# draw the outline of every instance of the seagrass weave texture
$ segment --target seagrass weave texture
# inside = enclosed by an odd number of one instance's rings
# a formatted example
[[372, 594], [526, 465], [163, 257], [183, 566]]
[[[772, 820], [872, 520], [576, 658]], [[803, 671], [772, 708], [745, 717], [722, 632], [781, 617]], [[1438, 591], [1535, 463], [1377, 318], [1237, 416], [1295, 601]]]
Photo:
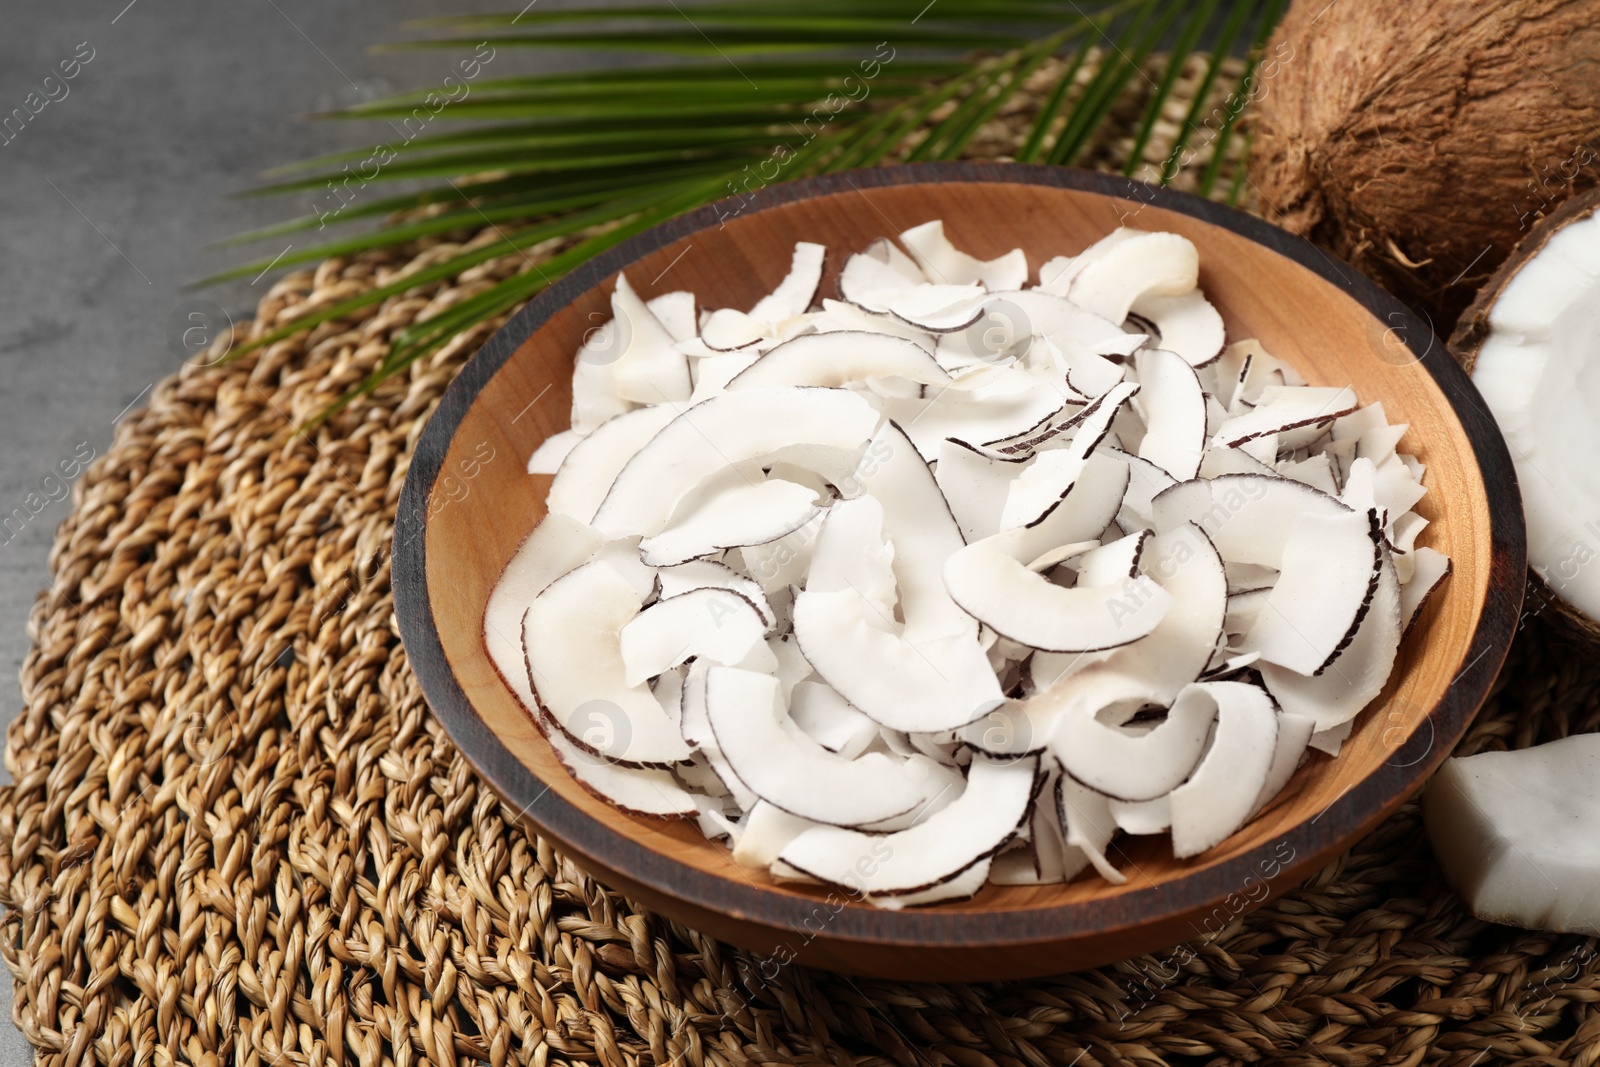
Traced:
[[[303, 438], [289, 432], [377, 365], [395, 332], [523, 267], [513, 255], [219, 368], [192, 366], [157, 387], [79, 484], [51, 556], [53, 587], [36, 602], [22, 681], [26, 707], [9, 732], [5, 759], [16, 785], [0, 789], [0, 950], [16, 981], [16, 1021], [46, 1064], [408, 1067], [420, 1063], [679, 1065], [766, 1063], [1016, 1065], [1233, 1063], [1374, 1064], [1600, 1063], [1600, 964], [1594, 940], [1529, 933], [1473, 921], [1439, 878], [1413, 805], [1284, 899], [1187, 946], [1088, 973], [1004, 985], [936, 986], [853, 980], [748, 957], [632, 907], [522, 830], [467, 766], [428, 712], [409, 673], [392, 616], [387, 552], [394, 509], [414, 441], [450, 378], [490, 328], [464, 336]], [[1600, 727], [1600, 665], [1533, 620], [1520, 636], [1499, 686], [1462, 750], [1520, 746]], [[460, 246], [442, 243], [336, 261], [283, 278], [261, 303], [253, 329], [267, 329], [453, 253]], [[997, 155], [1010, 143], [1005, 114], [981, 146]]]

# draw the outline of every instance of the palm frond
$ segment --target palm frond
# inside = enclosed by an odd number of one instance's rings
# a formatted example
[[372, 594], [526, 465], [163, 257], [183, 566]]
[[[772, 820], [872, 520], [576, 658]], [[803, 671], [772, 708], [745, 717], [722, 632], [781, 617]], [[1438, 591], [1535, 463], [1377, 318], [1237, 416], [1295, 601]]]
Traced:
[[[241, 345], [234, 357], [498, 257], [522, 254], [527, 264], [507, 279], [400, 333], [376, 374], [339, 406], [458, 335], [515, 307], [588, 258], [677, 213], [774, 181], [890, 161], [1005, 156], [1027, 161], [1105, 165], [1113, 155], [1126, 173], [1169, 184], [1181, 177], [1209, 196], [1222, 178], [1225, 154], [1255, 85], [1255, 58], [1288, 0], [642, 0], [625, 7], [552, 7], [428, 20], [428, 37], [390, 47], [470, 51], [446, 85], [359, 104], [321, 117], [377, 123], [379, 141], [277, 168], [253, 195], [313, 194], [312, 213], [236, 238], [237, 243], [381, 219], [379, 225], [235, 268], [207, 282], [445, 235], [479, 236], [453, 256]], [[602, 53], [592, 66], [573, 72], [482, 75], [488, 66], [531, 46]], [[613, 66], [604, 54], [655, 53], [656, 61]], [[549, 242], [557, 252], [535, 263], [525, 250]], [[1247, 63], [1229, 58], [1242, 40], [1254, 42]], [[1177, 120], [1172, 113], [1181, 86], [1189, 105]], [[388, 182], [411, 187], [378, 196]]]

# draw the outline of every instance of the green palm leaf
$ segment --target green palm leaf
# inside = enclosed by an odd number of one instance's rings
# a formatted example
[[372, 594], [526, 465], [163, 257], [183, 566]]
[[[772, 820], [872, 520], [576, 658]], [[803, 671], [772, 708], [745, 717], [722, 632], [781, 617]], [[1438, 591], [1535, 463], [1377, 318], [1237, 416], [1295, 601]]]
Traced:
[[[404, 331], [372, 378], [336, 408], [459, 334], [514, 308], [593, 255], [673, 215], [765, 183], [889, 161], [962, 158], [983, 138], [1012, 137], [983, 151], [1023, 160], [1105, 165], [1113, 133], [1133, 137], [1117, 146], [1126, 173], [1169, 184], [1181, 176], [1210, 196], [1253, 86], [1254, 66], [1228, 57], [1246, 39], [1258, 53], [1287, 0], [684, 0], [645, 0], [624, 8], [561, 7], [434, 19], [422, 24], [432, 36], [390, 47], [452, 49], [465, 56], [445, 85], [359, 104], [323, 117], [372, 122], [377, 140], [366, 146], [281, 167], [253, 195], [312, 194], [313, 213], [235, 239], [249, 241], [380, 219], [379, 225], [242, 265], [207, 282], [493, 226], [496, 239], [242, 344], [233, 357], [474, 266], [555, 239], [566, 243], [558, 253]], [[483, 77], [485, 70], [527, 47], [652, 53], [665, 58], [642, 65]], [[1189, 106], [1176, 124], [1169, 112], [1184, 80]], [[386, 183], [434, 183], [379, 197]]]

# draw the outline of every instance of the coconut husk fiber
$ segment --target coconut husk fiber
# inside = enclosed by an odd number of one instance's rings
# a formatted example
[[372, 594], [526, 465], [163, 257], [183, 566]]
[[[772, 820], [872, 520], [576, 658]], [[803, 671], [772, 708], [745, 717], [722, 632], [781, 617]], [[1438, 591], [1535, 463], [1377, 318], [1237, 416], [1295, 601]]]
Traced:
[[[463, 336], [302, 437], [289, 431], [370, 372], [403, 327], [524, 267], [514, 256], [414, 290], [221, 367], [190, 367], [158, 385], [80, 481], [50, 557], [53, 584], [32, 609], [21, 713], [7, 735], [6, 762], [16, 784], [0, 789], [0, 951], [15, 980], [15, 1020], [45, 1065], [292, 1067], [598, 1064], [619, 1067], [744, 1064], [937, 1065], [1384, 1064], [1594, 1064], [1600, 1060], [1600, 959], [1593, 939], [1522, 931], [1473, 920], [1441, 879], [1411, 804], [1303, 886], [1202, 941], [1094, 971], [1002, 985], [924, 985], [851, 979], [791, 966], [767, 981], [758, 960], [646, 912], [592, 880], [517, 821], [477, 779], [423, 704], [394, 627], [386, 550], [400, 485], [421, 428], [453, 374], [494, 324]], [[1517, 747], [1600, 727], [1600, 665], [1565, 648], [1533, 617], [1462, 751]], [[247, 330], [263, 331], [458, 251], [460, 240], [326, 261], [275, 283]], [[1005, 114], [978, 144], [996, 156], [1014, 142]], [[1094, 150], [1100, 165], [1118, 164], [1116, 137]]]

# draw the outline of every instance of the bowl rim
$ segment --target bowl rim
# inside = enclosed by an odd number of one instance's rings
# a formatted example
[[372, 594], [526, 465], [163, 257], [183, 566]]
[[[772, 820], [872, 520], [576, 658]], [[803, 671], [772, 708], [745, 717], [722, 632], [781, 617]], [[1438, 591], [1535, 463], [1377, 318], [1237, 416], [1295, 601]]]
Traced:
[[[1485, 700], [1518, 628], [1526, 571], [1525, 531], [1516, 476], [1505, 442], [1478, 391], [1424, 318], [1341, 260], [1264, 220], [1219, 202], [1114, 174], [1046, 165], [954, 161], [846, 171], [769, 185], [738, 204], [741, 218], [810, 197], [910, 184], [957, 183], [1040, 185], [1148, 204], [1224, 228], [1296, 263], [1336, 286], [1391, 328], [1432, 378], [1465, 431], [1489, 499], [1491, 562], [1485, 600], [1461, 667], [1439, 701], [1391, 758], [1337, 798], [1322, 814], [1288, 829], [1282, 837], [1294, 856], [1271, 881], [1279, 888], [1299, 883], [1352, 835], [1366, 830], [1417, 790], [1442, 762]], [[569, 303], [636, 260], [727, 219], [729, 198], [667, 220], [585, 262], [533, 299], [478, 350], [449, 385], [418, 440], [401, 492], [393, 537], [392, 582], [401, 639], [425, 699], [458, 748], [490, 786], [543, 832], [606, 868], [676, 901], [768, 926], [797, 930], [816, 911], [817, 900], [711, 874], [657, 852], [570, 804], [519, 760], [483, 722], [454, 675], [434, 625], [426, 576], [425, 525], [430, 494], [457, 429], [480, 392], [526, 340]], [[845, 907], [829, 921], [829, 939], [849, 943], [930, 947], [1037, 944], [1140, 927], [1211, 906], [1251, 876], [1260, 878], [1258, 848], [1199, 872], [1103, 899], [982, 911]]]

